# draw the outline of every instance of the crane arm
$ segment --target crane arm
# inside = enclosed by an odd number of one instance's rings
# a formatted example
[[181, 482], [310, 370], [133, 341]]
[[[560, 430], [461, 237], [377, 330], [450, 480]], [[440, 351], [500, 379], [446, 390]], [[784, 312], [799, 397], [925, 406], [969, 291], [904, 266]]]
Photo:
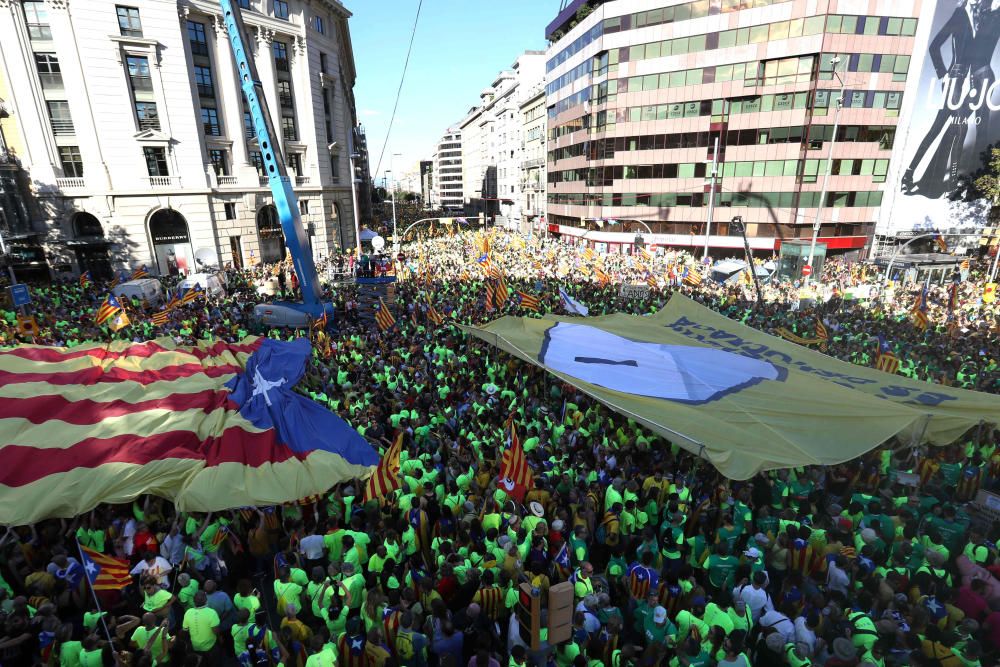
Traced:
[[220, 0], [224, 21], [234, 56], [241, 87], [248, 103], [252, 122], [263, 159], [265, 170], [287, 247], [290, 253], [303, 295], [303, 309], [315, 315], [323, 312], [322, 293], [309, 242], [301, 221], [296, 197], [289, 179], [279, 143], [275, 141], [276, 135], [262, 87], [252, 55], [247, 47], [249, 43], [238, 3], [228, 0]]

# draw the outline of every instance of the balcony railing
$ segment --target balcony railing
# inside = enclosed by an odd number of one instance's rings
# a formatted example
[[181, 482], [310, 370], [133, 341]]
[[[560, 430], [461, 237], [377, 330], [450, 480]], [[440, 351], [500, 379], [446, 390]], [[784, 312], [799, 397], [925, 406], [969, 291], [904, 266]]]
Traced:
[[214, 86], [209, 84], [198, 84], [197, 86], [199, 97], [213, 98], [215, 97]]
[[298, 141], [296, 127], [282, 127], [282, 135], [285, 141]]
[[238, 185], [238, 177], [234, 175], [217, 175], [218, 186], [234, 186]]
[[85, 181], [84, 177], [63, 177], [61, 178], [56, 178], [56, 184], [59, 189], [63, 190], [85, 188]]
[[68, 119], [50, 119], [52, 130], [54, 135], [58, 136], [75, 135], [75, 129], [72, 120]]
[[211, 123], [207, 122], [203, 124], [203, 130], [205, 135], [210, 136], [221, 136], [221, 131], [219, 123]]
[[526, 160], [521, 163], [521, 169], [527, 169], [540, 166], [545, 163], [545, 158], [535, 158], [537, 159]]
[[39, 73], [39, 79], [43, 90], [61, 90], [64, 88], [63, 79], [60, 73]]
[[279, 94], [279, 102], [280, 106], [289, 108], [293, 107], [293, 98], [291, 94], [283, 94]]
[[138, 125], [140, 130], [150, 130], [150, 129], [160, 131], [160, 125], [159, 121], [157, 117], [153, 117], [151, 118], [139, 118]]
[[209, 56], [209, 51], [207, 43], [198, 41], [190, 41], [190, 45], [191, 49], [193, 55], [200, 56]]
[[244, 129], [244, 134], [246, 139], [251, 140], [256, 139], [256, 133], [254, 128], [245, 126]]
[[128, 37], [143, 38], [143, 32], [141, 28], [130, 28], [120, 27], [120, 34], [123, 36]]
[[311, 180], [311, 176], [295, 176], [295, 186], [301, 186], [308, 185]]
[[260, 175], [259, 178], [259, 185], [263, 187], [268, 186], [269, 182], [269, 178], [266, 176]]
[[278, 71], [289, 72], [289, 62], [287, 58], [275, 58], [275, 69]]
[[179, 187], [181, 183], [181, 176], [173, 176], [167, 175], [165, 176], [149, 176], [145, 178], [150, 187]]
[[134, 91], [152, 91], [153, 87], [152, 86], [151, 77], [148, 75], [130, 75], [131, 84]]

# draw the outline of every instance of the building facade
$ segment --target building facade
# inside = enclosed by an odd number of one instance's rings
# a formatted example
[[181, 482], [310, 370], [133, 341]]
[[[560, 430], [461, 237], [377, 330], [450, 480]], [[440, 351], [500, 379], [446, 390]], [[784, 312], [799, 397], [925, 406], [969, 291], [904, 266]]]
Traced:
[[433, 186], [433, 160], [421, 160], [419, 163], [420, 177], [420, 193], [423, 207], [432, 209], [436, 205], [432, 198]]
[[[29, 171], [45, 213], [35, 223], [45, 230], [45, 252], [57, 274], [91, 270], [95, 278], [108, 277], [114, 269], [146, 265], [151, 273], [176, 274], [229, 264], [240, 266], [282, 260], [287, 250], [263, 169], [263, 162], [237, 75], [218, 3], [197, 0], [119, 5], [103, 0], [27, 0], [4, 3], [0, 11], [0, 64], [17, 94], [10, 101], [26, 143], [20, 162]], [[355, 245], [355, 214], [349, 165], [367, 164], [352, 97], [355, 71], [346, 10], [335, 0], [307, 3], [296, 0], [239, 0], [265, 97], [299, 202], [299, 209], [316, 258]]]
[[463, 146], [463, 137], [461, 129], [456, 126], [445, 131], [438, 143], [432, 159], [433, 163], [432, 186], [432, 199], [434, 206], [447, 211], [461, 211], [464, 203]]
[[491, 216], [501, 215], [512, 228], [520, 226], [522, 215], [520, 184], [522, 179], [522, 142], [523, 120], [521, 105], [527, 97], [532, 94], [543, 80], [545, 55], [540, 51], [526, 51], [517, 58], [510, 69], [499, 73], [490, 86], [481, 92], [479, 105], [472, 108], [460, 124], [463, 135], [463, 163], [466, 209], [470, 214], [484, 212]]
[[521, 231], [527, 233], [536, 233], [544, 230], [545, 216], [546, 115], [544, 86], [540, 86], [520, 104], [520, 114], [522, 123], [521, 140], [521, 156], [519, 184], [521, 196]]
[[[553, 42], [547, 52], [546, 87], [548, 118], [547, 224], [550, 232], [607, 244], [610, 251], [627, 250], [646, 224], [653, 230], [646, 243], [697, 248], [704, 246], [707, 221], [710, 246], [722, 255], [742, 247], [733, 219], [744, 221], [753, 249], [770, 253], [784, 241], [811, 238], [814, 221], [820, 220], [820, 238], [831, 252], [862, 249], [874, 231], [892, 155], [918, 25], [923, 20], [922, 1], [862, 2], [855, 0], [582, 0], [569, 3], [546, 31]], [[829, 181], [824, 178], [829, 156], [832, 160]]]

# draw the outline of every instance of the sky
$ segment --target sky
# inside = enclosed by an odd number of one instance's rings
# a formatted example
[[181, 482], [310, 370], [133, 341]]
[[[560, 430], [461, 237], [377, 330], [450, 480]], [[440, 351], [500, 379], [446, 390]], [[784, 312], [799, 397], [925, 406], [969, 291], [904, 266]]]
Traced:
[[403, 154], [392, 158], [392, 167], [400, 177], [421, 159], [430, 159], [435, 144], [448, 126], [460, 120], [479, 100], [479, 94], [501, 70], [508, 69], [523, 50], [545, 48], [544, 28], [558, 13], [560, 0], [423, 0], [409, 64], [392, 130], [378, 175], [375, 171], [383, 148], [419, 0], [341, 0], [354, 15], [349, 22], [358, 76], [354, 90], [359, 121], [365, 126], [373, 175], [380, 183], [393, 152]]

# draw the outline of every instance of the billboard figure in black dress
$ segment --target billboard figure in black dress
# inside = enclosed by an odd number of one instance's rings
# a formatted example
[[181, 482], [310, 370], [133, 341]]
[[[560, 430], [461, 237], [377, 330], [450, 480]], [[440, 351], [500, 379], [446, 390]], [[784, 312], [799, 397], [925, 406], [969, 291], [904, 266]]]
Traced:
[[[946, 97], [929, 130], [920, 143], [901, 181], [901, 189], [908, 194], [918, 194], [931, 198], [939, 198], [957, 185], [969, 123], [976, 125], [976, 155], [986, 150], [990, 142], [990, 122], [992, 113], [987, 104], [987, 94], [996, 79], [991, 63], [1000, 33], [1000, 0], [989, 0], [989, 6], [982, 0], [968, 0], [958, 6], [930, 42], [928, 51], [938, 79], [949, 84], [945, 90]], [[915, 181], [914, 173], [943, 131], [944, 135], [935, 153], [930, 156], [921, 178]], [[948, 100], [960, 101], [967, 77], [971, 82], [971, 88], [956, 110], [948, 109]], [[946, 45], [951, 53], [951, 65], [945, 65], [943, 49]]]

